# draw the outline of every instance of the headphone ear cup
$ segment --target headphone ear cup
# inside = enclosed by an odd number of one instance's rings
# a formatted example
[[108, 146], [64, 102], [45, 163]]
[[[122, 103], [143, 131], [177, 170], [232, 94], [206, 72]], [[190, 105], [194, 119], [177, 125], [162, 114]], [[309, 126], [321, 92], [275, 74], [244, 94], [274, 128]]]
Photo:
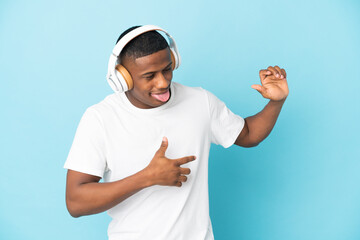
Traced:
[[170, 53], [172, 64], [171, 66], [173, 71], [174, 69], [175, 71], [177, 63], [176, 54], [171, 48], [170, 51]]
[[131, 76], [127, 69], [123, 66], [119, 64], [117, 66], [116, 64], [115, 71], [117, 76], [121, 83], [124, 85], [122, 79], [126, 84], [128, 86], [123, 86], [123, 89], [127, 89], [124, 91], [131, 90], [133, 87], [133, 81]]

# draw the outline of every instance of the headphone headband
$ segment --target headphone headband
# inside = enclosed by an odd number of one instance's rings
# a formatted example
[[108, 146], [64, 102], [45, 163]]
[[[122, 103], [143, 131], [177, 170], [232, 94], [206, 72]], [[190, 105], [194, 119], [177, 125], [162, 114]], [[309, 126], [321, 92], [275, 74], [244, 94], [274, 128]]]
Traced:
[[[126, 91], [126, 84], [121, 83], [120, 85], [122, 89], [119, 89], [118, 85], [113, 78], [117, 78], [116, 73], [115, 67], [117, 63], [117, 59], [124, 47], [133, 39], [142, 34], [146, 32], [153, 31], [161, 31], [165, 33], [168, 38], [170, 50], [174, 53], [175, 60], [174, 69], [176, 69], [180, 66], [181, 60], [180, 56], [178, 52], [176, 44], [174, 40], [171, 35], [161, 28], [157, 26], [153, 25], [144, 25], [133, 30], [128, 33], [120, 39], [113, 49], [112, 53], [109, 60], [108, 67], [107, 79], [110, 85], [115, 91], [122, 91], [120, 92]], [[118, 80], [122, 81], [122, 77]], [[117, 88], [115, 89], [112, 87], [114, 86]]]
[[170, 47], [175, 46], [176, 48], [176, 45], [171, 35], [161, 28], [157, 26], [153, 25], [146, 25], [139, 27], [131, 31], [121, 38], [114, 48], [112, 52], [114, 55], [119, 56], [121, 52], [122, 49], [133, 39], [142, 34], [146, 32], [153, 31], [155, 30], [164, 32], [167, 36], [169, 40], [170, 44], [169, 43]]

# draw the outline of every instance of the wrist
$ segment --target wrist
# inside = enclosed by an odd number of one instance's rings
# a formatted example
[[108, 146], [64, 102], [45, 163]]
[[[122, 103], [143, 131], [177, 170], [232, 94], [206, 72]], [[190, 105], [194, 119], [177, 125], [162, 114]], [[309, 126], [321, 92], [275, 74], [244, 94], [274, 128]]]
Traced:
[[143, 181], [143, 183], [145, 188], [148, 187], [155, 185], [155, 184], [152, 179], [153, 179], [153, 175], [149, 169], [147, 168], [146, 168], [139, 172], [141, 174]]
[[282, 104], [284, 103], [287, 97], [283, 98], [285, 99], [277, 100], [272, 100], [270, 99], [269, 103]]

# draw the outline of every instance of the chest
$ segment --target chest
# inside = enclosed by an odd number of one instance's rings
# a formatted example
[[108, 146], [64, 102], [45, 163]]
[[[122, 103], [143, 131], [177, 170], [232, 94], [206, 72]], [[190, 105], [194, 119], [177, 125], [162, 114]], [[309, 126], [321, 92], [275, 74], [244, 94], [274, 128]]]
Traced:
[[[160, 114], [137, 114], [130, 112], [115, 113], [104, 125], [107, 142], [107, 161], [108, 169], [111, 175], [110, 180], [117, 180], [133, 174], [145, 168], [151, 161], [155, 153], [159, 148], [163, 137], [166, 136], [169, 142], [166, 157], [173, 159], [193, 155], [199, 157], [205, 145], [209, 143], [209, 115], [206, 109], [200, 106], [191, 106], [184, 108], [172, 108]], [[197, 161], [192, 164], [199, 164]], [[192, 166], [194, 169], [198, 166]]]

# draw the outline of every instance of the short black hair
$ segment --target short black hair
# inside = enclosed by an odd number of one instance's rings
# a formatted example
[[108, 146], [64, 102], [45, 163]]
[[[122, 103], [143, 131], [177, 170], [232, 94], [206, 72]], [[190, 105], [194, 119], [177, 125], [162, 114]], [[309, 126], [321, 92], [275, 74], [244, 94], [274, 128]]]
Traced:
[[[146, 56], [164, 49], [168, 47], [168, 44], [164, 37], [155, 30], [153, 31], [146, 32], [136, 37], [129, 42], [127, 44], [122, 50], [118, 59], [119, 64], [125, 57], [130, 57], [134, 59], [141, 57]], [[141, 26], [133, 26], [122, 33], [119, 37], [116, 43], [129, 32]]]

